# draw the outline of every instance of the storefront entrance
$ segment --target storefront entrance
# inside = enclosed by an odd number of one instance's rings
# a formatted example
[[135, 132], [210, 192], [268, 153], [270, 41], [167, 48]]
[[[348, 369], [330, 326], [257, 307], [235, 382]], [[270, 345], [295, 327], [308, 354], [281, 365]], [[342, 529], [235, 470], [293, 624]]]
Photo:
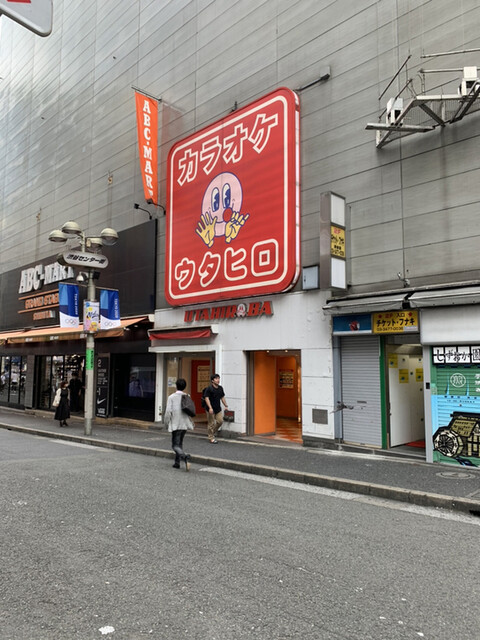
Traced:
[[23, 407], [25, 398], [25, 384], [27, 372], [27, 356], [13, 355], [15, 356], [4, 356], [0, 357], [0, 405], [6, 405]]
[[[34, 390], [35, 388], [34, 406], [40, 409], [51, 409], [54, 396], [62, 381], [67, 381], [67, 384], [71, 380], [73, 373], [77, 373], [83, 388], [85, 384], [84, 379], [84, 355], [72, 354], [74, 355], [62, 355], [44, 356], [37, 358], [36, 365]], [[84, 399], [82, 390], [79, 400], [79, 409], [83, 411], [83, 403]]]
[[211, 376], [214, 372], [215, 366], [215, 358], [213, 353], [191, 354], [181, 353], [183, 354], [171, 355], [165, 356], [165, 374], [164, 378], [166, 382], [165, 397], [165, 405], [167, 397], [176, 391], [176, 380], [183, 377], [187, 383], [186, 391], [189, 393], [194, 401], [197, 415], [194, 419], [195, 425], [200, 425], [207, 422], [205, 410], [202, 407], [201, 402], [203, 389], [209, 385]]
[[415, 446], [424, 449], [425, 427], [424, 417], [423, 366], [422, 348], [420, 344], [398, 344], [386, 343], [386, 354], [388, 370], [388, 395], [390, 411], [389, 430], [389, 448], [396, 447], [402, 445]]
[[155, 359], [151, 354], [145, 353], [136, 354], [116, 354], [112, 355], [114, 377], [113, 388], [113, 416], [149, 421], [154, 421], [155, 375]]
[[299, 351], [253, 351], [250, 355], [250, 374], [249, 395], [252, 400], [250, 404], [250, 419], [249, 435], [262, 436], [302, 443], [301, 392], [301, 359]]
[[419, 343], [408, 341], [416, 338], [401, 336], [386, 336], [363, 335], [358, 337], [341, 337], [341, 380], [342, 438], [345, 443], [377, 447], [384, 449], [403, 448], [407, 447], [416, 455], [424, 455], [425, 441], [424, 385], [422, 347]]

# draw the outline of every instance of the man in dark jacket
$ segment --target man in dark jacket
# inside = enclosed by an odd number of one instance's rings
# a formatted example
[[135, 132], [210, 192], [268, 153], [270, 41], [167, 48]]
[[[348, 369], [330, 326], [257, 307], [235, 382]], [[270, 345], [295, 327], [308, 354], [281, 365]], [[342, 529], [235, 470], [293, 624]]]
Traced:
[[223, 423], [223, 414], [221, 404], [223, 404], [225, 408], [228, 408], [225, 398], [225, 394], [223, 388], [219, 383], [221, 378], [217, 372], [211, 376], [211, 384], [207, 388], [204, 396], [207, 407], [208, 427], [208, 438], [210, 443], [215, 444], [219, 441], [216, 440], [216, 435]]

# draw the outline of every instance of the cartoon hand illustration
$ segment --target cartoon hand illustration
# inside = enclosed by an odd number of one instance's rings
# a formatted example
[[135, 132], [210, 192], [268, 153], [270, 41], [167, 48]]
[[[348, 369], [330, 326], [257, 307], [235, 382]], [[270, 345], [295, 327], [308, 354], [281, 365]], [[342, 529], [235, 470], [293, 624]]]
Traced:
[[207, 247], [211, 247], [213, 245], [215, 233], [216, 218], [212, 218], [211, 214], [208, 212], [201, 215], [201, 218], [197, 225], [196, 232], [207, 246]]
[[237, 236], [241, 228], [249, 218], [249, 214], [242, 215], [238, 212], [234, 212], [232, 215], [230, 220], [226, 223], [225, 230], [225, 240], [228, 244]]

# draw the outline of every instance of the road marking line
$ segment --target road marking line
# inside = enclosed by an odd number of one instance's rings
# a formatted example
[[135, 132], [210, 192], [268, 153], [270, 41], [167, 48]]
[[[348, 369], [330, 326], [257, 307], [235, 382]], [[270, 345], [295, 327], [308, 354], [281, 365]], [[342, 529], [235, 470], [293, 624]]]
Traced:
[[363, 503], [424, 516], [470, 524], [476, 526], [480, 526], [480, 519], [469, 515], [453, 512], [440, 510], [433, 507], [423, 507], [390, 500], [343, 491], [308, 485], [280, 479], [254, 475], [232, 470], [206, 467], [201, 467], [199, 471], [219, 474], [286, 488], [312, 493], [329, 497]]
[[345, 451], [331, 450], [318, 448], [316, 449], [306, 449], [307, 453], [332, 456], [345, 457], [349, 457], [353, 458], [371, 460], [380, 462], [381, 461], [398, 462], [406, 464], [417, 464], [421, 463], [426, 464], [425, 459], [420, 457], [410, 458], [403, 458], [399, 456], [391, 456], [379, 454], [360, 453]]
[[75, 447], [84, 448], [101, 452], [109, 451], [110, 452], [114, 451], [114, 449], [105, 448], [87, 444], [79, 443], [75, 443], [75, 442], [56, 439], [48, 439], [52, 442], [56, 443]]

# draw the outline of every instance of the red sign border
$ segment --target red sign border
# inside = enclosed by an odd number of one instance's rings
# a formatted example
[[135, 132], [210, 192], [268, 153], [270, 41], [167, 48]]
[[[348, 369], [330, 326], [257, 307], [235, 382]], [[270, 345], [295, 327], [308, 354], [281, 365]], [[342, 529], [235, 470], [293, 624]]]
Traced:
[[[166, 262], [164, 286], [165, 297], [171, 306], [177, 307], [192, 304], [285, 292], [292, 288], [297, 282], [300, 271], [300, 132], [299, 97], [292, 89], [280, 87], [244, 107], [236, 112], [225, 117], [179, 141], [170, 150], [168, 160], [169, 178], [167, 182], [167, 225], [165, 258]], [[258, 284], [234, 285], [213, 290], [209, 288], [203, 292], [196, 291], [179, 296], [171, 292], [173, 275], [172, 262], [172, 246], [174, 233], [172, 233], [173, 219], [172, 194], [174, 187], [175, 174], [170, 168], [176, 154], [182, 151], [191, 144], [192, 140], [198, 141], [223, 128], [226, 121], [231, 125], [265, 105], [280, 100], [284, 105], [284, 163], [285, 171], [284, 190], [285, 194], [284, 205], [284, 236], [285, 248], [283, 253], [288, 257], [281, 275], [273, 281], [268, 281]], [[293, 272], [288, 284], [279, 289], [277, 283], [283, 283], [289, 271]], [[294, 131], [293, 143], [289, 143], [289, 130]], [[294, 210], [294, 220], [290, 219], [292, 207]], [[290, 230], [294, 225], [294, 230], [289, 238]], [[231, 295], [224, 295], [231, 290]]]

